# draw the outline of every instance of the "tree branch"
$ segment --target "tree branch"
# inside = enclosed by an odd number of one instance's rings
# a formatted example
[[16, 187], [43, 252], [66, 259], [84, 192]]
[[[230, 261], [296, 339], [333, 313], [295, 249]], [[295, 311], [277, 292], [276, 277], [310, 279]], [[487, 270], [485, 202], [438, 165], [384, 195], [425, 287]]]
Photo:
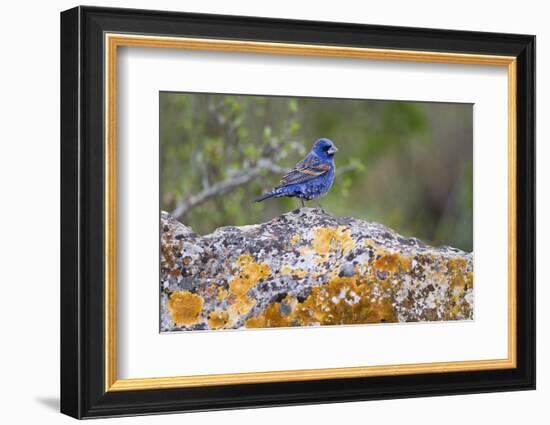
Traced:
[[243, 172], [212, 185], [198, 193], [181, 200], [172, 213], [172, 217], [179, 218], [187, 213], [191, 209], [205, 202], [214, 197], [222, 195], [230, 192], [238, 187], [245, 185], [261, 175], [262, 171], [266, 170], [272, 173], [279, 174], [284, 174], [286, 170], [275, 164], [270, 159], [262, 158], [257, 163], [257, 165]]

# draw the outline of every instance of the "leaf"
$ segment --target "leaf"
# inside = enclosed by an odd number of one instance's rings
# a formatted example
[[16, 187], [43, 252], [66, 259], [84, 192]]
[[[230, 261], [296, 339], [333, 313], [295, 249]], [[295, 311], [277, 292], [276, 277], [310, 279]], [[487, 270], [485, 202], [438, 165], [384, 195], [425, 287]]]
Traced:
[[352, 157], [354, 158], [350, 158], [348, 163], [349, 165], [354, 167], [354, 171], [361, 172], [365, 171], [365, 166], [362, 161], [358, 158], [356, 157]]
[[288, 105], [289, 111], [293, 113], [296, 113], [298, 109], [298, 103], [296, 99], [291, 99], [290, 101], [289, 99]]
[[289, 130], [291, 134], [295, 134], [300, 128], [300, 123], [296, 120], [292, 120], [289, 127]]
[[263, 137], [265, 141], [268, 141], [272, 136], [272, 128], [269, 126], [265, 126], [263, 130]]
[[259, 156], [259, 152], [256, 146], [252, 144], [249, 144], [245, 146], [244, 151], [245, 156], [249, 159], [253, 161], [255, 161]]

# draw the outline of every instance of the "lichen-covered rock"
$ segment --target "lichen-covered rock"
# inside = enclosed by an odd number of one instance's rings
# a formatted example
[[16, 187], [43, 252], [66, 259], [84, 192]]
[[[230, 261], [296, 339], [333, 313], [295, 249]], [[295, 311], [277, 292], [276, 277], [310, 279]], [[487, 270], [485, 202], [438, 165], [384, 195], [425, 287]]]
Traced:
[[223, 227], [208, 235], [201, 236], [163, 212], [161, 216], [161, 331], [274, 327], [456, 320], [469, 320], [473, 318], [473, 255], [450, 247], [433, 248], [414, 238], [406, 238], [380, 224], [343, 217], [334, 217], [319, 209], [301, 208], [262, 224], [239, 227]]

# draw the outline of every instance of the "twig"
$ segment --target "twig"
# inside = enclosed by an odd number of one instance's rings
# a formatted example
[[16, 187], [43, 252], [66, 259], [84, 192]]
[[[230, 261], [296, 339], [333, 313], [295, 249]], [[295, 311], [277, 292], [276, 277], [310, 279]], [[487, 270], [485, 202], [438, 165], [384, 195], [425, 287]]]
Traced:
[[354, 164], [348, 164], [346, 165], [341, 167], [337, 167], [336, 170], [336, 176], [337, 176], [350, 172], [355, 171], [359, 168]]
[[272, 173], [279, 174], [284, 174], [286, 170], [275, 164], [269, 159], [265, 158], [261, 158], [255, 166], [239, 174], [212, 185], [198, 193], [180, 201], [172, 213], [172, 216], [177, 219], [186, 214], [191, 209], [201, 204], [214, 197], [225, 194], [233, 190], [250, 182], [261, 175], [262, 171], [266, 170]]

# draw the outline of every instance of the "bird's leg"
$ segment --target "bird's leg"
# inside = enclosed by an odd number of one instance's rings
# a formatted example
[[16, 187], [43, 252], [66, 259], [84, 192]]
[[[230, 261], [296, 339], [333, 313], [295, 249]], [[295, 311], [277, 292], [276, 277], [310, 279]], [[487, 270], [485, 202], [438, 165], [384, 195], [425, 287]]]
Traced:
[[313, 200], [318, 207], [323, 211], [324, 211], [324, 209], [322, 205], [317, 200]]
[[303, 199], [301, 197], [300, 200], [302, 209], [304, 206], [305, 208], [305, 204]]

